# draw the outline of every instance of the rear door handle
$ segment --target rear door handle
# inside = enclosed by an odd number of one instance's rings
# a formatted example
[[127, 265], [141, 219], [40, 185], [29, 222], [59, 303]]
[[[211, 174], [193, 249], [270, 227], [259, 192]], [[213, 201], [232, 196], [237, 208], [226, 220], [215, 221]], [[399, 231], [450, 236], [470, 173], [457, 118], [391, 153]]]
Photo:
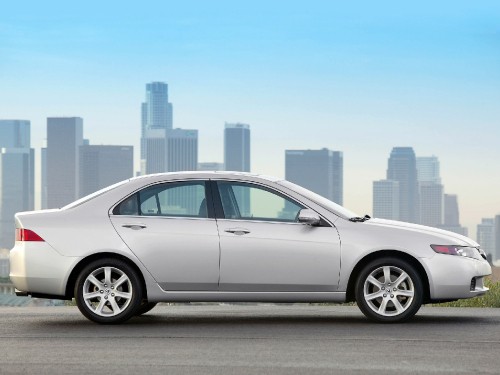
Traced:
[[143, 229], [147, 227], [146, 225], [142, 224], [123, 224], [122, 227], [127, 228], [129, 228], [135, 230]]
[[229, 228], [225, 230], [225, 232], [230, 233], [232, 233], [238, 235], [244, 235], [249, 233], [251, 232], [247, 229], [243, 228]]

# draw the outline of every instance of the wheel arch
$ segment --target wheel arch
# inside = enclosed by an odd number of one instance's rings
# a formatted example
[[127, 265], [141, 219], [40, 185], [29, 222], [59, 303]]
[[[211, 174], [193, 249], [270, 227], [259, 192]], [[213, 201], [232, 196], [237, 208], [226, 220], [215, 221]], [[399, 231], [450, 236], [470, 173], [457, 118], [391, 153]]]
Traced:
[[65, 295], [68, 300], [74, 298], [74, 291], [77, 278], [80, 273], [83, 269], [85, 267], [93, 261], [105, 258], [112, 258], [120, 260], [125, 262], [133, 268], [137, 273], [141, 282], [141, 286], [143, 289], [143, 298], [147, 300], [147, 291], [145, 279], [143, 274], [139, 267], [136, 264], [136, 263], [129, 258], [120, 254], [115, 253], [111, 252], [101, 252], [92, 254], [80, 260], [75, 266], [71, 272], [66, 284]]
[[351, 302], [355, 301], [355, 287], [356, 281], [360, 273], [365, 266], [372, 261], [384, 257], [394, 257], [405, 261], [413, 265], [421, 278], [424, 288], [424, 303], [427, 303], [430, 299], [430, 287], [429, 278], [425, 269], [418, 259], [407, 253], [396, 250], [380, 250], [366, 255], [360, 259], [353, 269], [350, 274], [346, 291], [346, 302]]

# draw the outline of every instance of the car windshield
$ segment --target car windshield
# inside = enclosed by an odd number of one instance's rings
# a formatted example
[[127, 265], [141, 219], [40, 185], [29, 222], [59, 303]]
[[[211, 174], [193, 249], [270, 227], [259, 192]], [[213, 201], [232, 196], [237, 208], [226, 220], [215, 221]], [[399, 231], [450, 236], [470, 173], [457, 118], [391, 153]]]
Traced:
[[289, 181], [283, 180], [277, 183], [292, 190], [301, 195], [315, 202], [326, 209], [338, 215], [347, 219], [354, 217], [359, 217], [359, 215], [337, 204], [322, 196]]
[[114, 189], [130, 181], [131, 180], [127, 179], [114, 184], [97, 191], [79, 199], [61, 208], [64, 210], [73, 208], [78, 206], [105, 193]]

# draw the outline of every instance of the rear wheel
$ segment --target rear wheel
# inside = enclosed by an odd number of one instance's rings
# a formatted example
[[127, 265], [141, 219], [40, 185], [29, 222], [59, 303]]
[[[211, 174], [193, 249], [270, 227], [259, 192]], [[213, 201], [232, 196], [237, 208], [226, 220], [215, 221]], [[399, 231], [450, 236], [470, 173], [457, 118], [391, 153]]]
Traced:
[[135, 316], [139, 316], [144, 314], [148, 312], [154, 308], [157, 304], [156, 302], [147, 302], [147, 300], [142, 302], [135, 314]]
[[356, 285], [356, 300], [359, 307], [365, 316], [372, 320], [380, 322], [400, 322], [411, 318], [417, 313], [423, 302], [423, 292], [424, 290], [421, 277], [412, 265], [401, 259], [390, 257], [375, 260], [365, 266], [359, 275]]
[[78, 277], [75, 288], [75, 294], [77, 305], [82, 314], [90, 320], [103, 324], [112, 324], [124, 322], [134, 316], [141, 303], [142, 297], [142, 290], [140, 280], [135, 270], [129, 265], [121, 260], [109, 258], [95, 261], [86, 266], [81, 272]]

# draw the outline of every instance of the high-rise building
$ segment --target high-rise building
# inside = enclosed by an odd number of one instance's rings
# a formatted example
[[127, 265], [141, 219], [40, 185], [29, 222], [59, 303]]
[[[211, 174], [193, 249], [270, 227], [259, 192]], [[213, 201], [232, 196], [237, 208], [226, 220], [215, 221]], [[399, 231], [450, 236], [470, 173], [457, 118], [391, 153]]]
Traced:
[[443, 208], [444, 204], [443, 199], [444, 195], [443, 190], [443, 185], [431, 182], [419, 182], [419, 192], [420, 224], [428, 226], [437, 227], [443, 224]]
[[189, 129], [174, 129], [167, 131], [167, 169], [169, 172], [184, 171], [193, 171], [197, 169], [198, 165], [198, 130]]
[[46, 209], [48, 208], [47, 199], [47, 148], [42, 146], [41, 151], [41, 209]]
[[34, 210], [34, 151], [30, 146], [30, 122], [25, 120], [0, 120], [0, 248], [10, 248], [14, 245], [15, 227], [14, 216], [16, 212]]
[[[161, 82], [153, 82], [146, 84], [146, 101], [141, 104], [141, 166], [147, 166], [142, 170], [143, 174], [148, 173], [163, 172], [167, 169], [157, 170], [165, 162], [155, 159], [161, 156], [157, 148], [161, 147], [159, 138], [166, 138], [166, 131], [173, 128], [173, 106], [168, 100], [168, 84]], [[148, 170], [153, 170], [156, 172], [148, 172]], [[147, 148], [152, 146], [153, 150]], [[166, 147], [166, 139], [164, 143]]]
[[145, 131], [145, 136], [141, 140], [141, 152], [144, 152], [143, 156], [141, 159], [141, 170], [142, 174], [162, 173], [167, 171], [167, 144], [166, 129], [149, 129]]
[[224, 133], [224, 168], [228, 171], [237, 171], [250, 172], [250, 127], [248, 124], [236, 123], [226, 123]]
[[495, 218], [483, 218], [480, 224], [477, 225], [477, 241], [481, 247], [486, 253], [490, 261], [497, 261], [495, 247], [496, 249], [495, 222]]
[[215, 162], [199, 162], [198, 165], [198, 171], [223, 171], [224, 169], [224, 165], [223, 163]]
[[452, 232], [466, 236], [469, 234], [467, 228], [460, 225], [459, 210], [458, 199], [457, 195], [448, 194], [444, 194], [444, 224], [437, 226], [441, 229], [447, 230]]
[[373, 182], [373, 217], [392, 220], [399, 220], [399, 205], [400, 201], [399, 194], [399, 182], [391, 180], [381, 180]]
[[343, 156], [342, 152], [330, 150], [326, 148], [319, 150], [285, 150], [285, 178], [290, 181], [304, 187], [341, 205], [343, 204]]
[[399, 194], [400, 198], [399, 211], [399, 220], [414, 223], [419, 223], [419, 206], [416, 161], [414, 150], [410, 147], [393, 147], [388, 163], [387, 176], [387, 180], [399, 181]]
[[78, 117], [63, 117], [59, 118], [47, 118], [47, 153], [46, 157], [47, 177], [47, 208], [59, 208], [77, 199], [79, 195], [78, 191], [79, 187], [79, 148], [83, 143], [83, 119]]
[[89, 145], [84, 145], [80, 147], [80, 184], [79, 193], [80, 197], [85, 196], [105, 187], [126, 179], [133, 177], [133, 146]]
[[441, 184], [440, 169], [440, 164], [438, 158], [435, 156], [431, 156], [429, 157], [416, 157], [417, 176], [418, 182], [428, 182], [437, 184]]

